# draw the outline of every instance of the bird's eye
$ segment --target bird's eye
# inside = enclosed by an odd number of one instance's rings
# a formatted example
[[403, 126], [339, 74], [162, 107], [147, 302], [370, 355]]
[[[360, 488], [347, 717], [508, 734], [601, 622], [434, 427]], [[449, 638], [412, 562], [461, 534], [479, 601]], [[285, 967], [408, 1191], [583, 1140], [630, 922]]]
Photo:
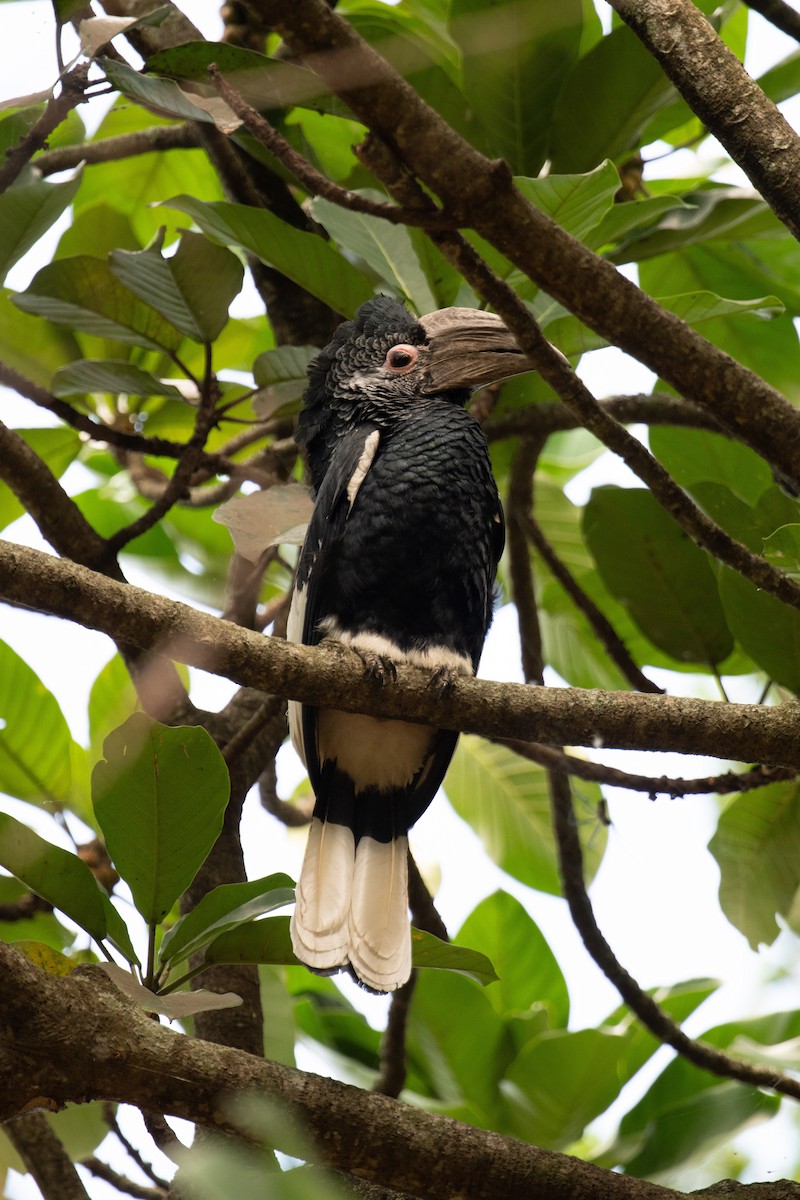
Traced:
[[406, 373], [413, 368], [417, 361], [418, 355], [418, 348], [412, 345], [402, 344], [391, 348], [386, 356], [385, 365], [392, 373], [397, 374]]

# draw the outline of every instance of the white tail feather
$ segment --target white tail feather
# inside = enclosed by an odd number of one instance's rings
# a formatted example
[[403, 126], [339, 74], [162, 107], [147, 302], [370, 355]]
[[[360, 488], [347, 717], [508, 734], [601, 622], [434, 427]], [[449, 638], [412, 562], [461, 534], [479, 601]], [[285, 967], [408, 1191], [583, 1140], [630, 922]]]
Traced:
[[293, 949], [298, 959], [313, 970], [320, 971], [334, 970], [348, 963], [348, 917], [350, 909], [355, 850], [352, 830], [342, 825], [326, 823], [315, 817], [311, 823], [306, 851], [296, 893], [296, 903], [290, 926]]
[[352, 968], [363, 984], [377, 992], [394, 991], [408, 980], [411, 970], [411, 943], [408, 910], [407, 861], [408, 838], [401, 837], [386, 844], [365, 836], [359, 842], [356, 850], [349, 923], [349, 957]]

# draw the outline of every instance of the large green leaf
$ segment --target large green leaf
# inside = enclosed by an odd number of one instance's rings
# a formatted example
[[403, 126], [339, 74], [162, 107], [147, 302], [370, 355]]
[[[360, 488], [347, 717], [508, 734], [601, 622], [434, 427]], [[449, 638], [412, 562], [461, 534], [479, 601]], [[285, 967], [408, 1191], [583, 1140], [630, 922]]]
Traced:
[[58, 397], [67, 397], [88, 392], [106, 392], [119, 395], [148, 396], [166, 395], [181, 398], [181, 393], [174, 385], [156, 378], [140, 368], [124, 361], [110, 359], [98, 360], [82, 359], [61, 368], [54, 374], [50, 390]]
[[[161, 150], [147, 155], [98, 163], [85, 173], [83, 184], [75, 199], [74, 210], [78, 215], [103, 203], [127, 217], [140, 244], [146, 244], [166, 222], [172, 226], [166, 241], [172, 240], [176, 226], [186, 223], [154, 206], [179, 190], [207, 200], [222, 199], [222, 190], [219, 178], [204, 149]], [[162, 121], [151, 112], [123, 97], [107, 114], [92, 141], [135, 133], [172, 122]]]
[[614, 206], [614, 197], [619, 188], [619, 175], [611, 162], [606, 161], [587, 173], [577, 174], [551, 174], [538, 179], [518, 178], [514, 181], [522, 193], [535, 207], [549, 216], [573, 236], [584, 242], [613, 208], [634, 206]]
[[591, 170], [604, 158], [615, 158], [636, 148], [640, 132], [654, 113], [671, 101], [674, 91], [658, 64], [630, 29], [621, 25], [596, 44], [570, 71], [561, 89], [554, 109], [551, 148], [551, 169], [557, 173]]
[[70, 204], [80, 184], [80, 171], [63, 183], [48, 183], [42, 180], [10, 187], [0, 195], [0, 283], [8, 271], [39, 239], [55, 222]]
[[727, 917], [748, 939], [752, 948], [757, 949], [760, 943], [771, 944], [780, 932], [775, 915], [789, 919], [800, 884], [800, 785], [793, 782], [782, 782], [734, 796], [720, 817], [717, 830], [708, 845], [720, 868], [720, 904]]
[[142, 251], [113, 250], [108, 258], [111, 272], [137, 296], [155, 309], [186, 336], [197, 342], [210, 343], [218, 337], [227, 321], [230, 304], [241, 288], [244, 274], [242, 263], [233, 253], [198, 234], [184, 231], [175, 255], [167, 259], [160, 253], [160, 245], [155, 244]]
[[350, 263], [319, 236], [296, 229], [265, 209], [257, 209], [225, 202], [206, 204], [184, 194], [168, 200], [168, 205], [192, 217], [209, 237], [228, 245], [239, 245], [275, 268], [344, 316], [352, 317], [359, 305], [374, 293], [365, 278]]
[[[668, 1170], [701, 1151], [706, 1153], [716, 1145], [729, 1143], [735, 1132], [753, 1121], [773, 1115], [780, 1103], [778, 1097], [768, 1096], [761, 1090], [727, 1080], [700, 1070], [678, 1055], [663, 1071], [641, 1099], [622, 1119], [617, 1141], [599, 1160], [604, 1166], [623, 1165], [630, 1174], [645, 1175]], [[724, 1050], [741, 1048], [745, 1039], [760, 1046], [774, 1046], [800, 1037], [800, 1018], [796, 1012], [784, 1012], [720, 1025], [702, 1033], [699, 1040]]]
[[105, 739], [104, 758], [95, 767], [92, 778], [94, 808], [110, 854], [122, 878], [129, 884], [137, 909], [149, 924], [160, 922], [193, 879], [220, 832], [230, 787], [227, 768], [211, 737], [202, 728], [167, 728], [137, 712]]
[[557, 6], [546, 0], [505, 0], [490, 4], [483, 0], [453, 0], [450, 15], [450, 30], [462, 49], [464, 89], [476, 117], [485, 132], [491, 155], [505, 158], [517, 174], [536, 175], [547, 156], [552, 115], [569, 69], [577, 60], [583, 25], [581, 0], [562, 0]]
[[710, 665], [723, 661], [734, 647], [720, 602], [716, 579], [708, 558], [667, 515], [647, 490], [604, 487], [594, 490], [584, 513], [584, 532], [606, 586], [619, 599], [645, 634], [657, 645], [680, 661]]
[[728, 488], [747, 505], [754, 506], [762, 494], [772, 483], [772, 476], [767, 464], [751, 450], [736, 440], [704, 430], [662, 426], [652, 426], [648, 434], [651, 450], [678, 483], [692, 493], [697, 483], [716, 482]]
[[[205, 84], [209, 83], [208, 68], [213, 62], [248, 104], [265, 113], [275, 108], [288, 109], [295, 105], [312, 104], [316, 111], [350, 114], [341, 101], [325, 92], [318, 76], [306, 67], [271, 58], [252, 50], [221, 42], [194, 41], [160, 51], [149, 57], [145, 66], [148, 72], [177, 80], [193, 80]], [[132, 88], [149, 89], [158, 82], [141, 76], [135, 81], [126, 73], [117, 75], [130, 94]], [[163, 100], [168, 96], [175, 100], [174, 94], [161, 91], [158, 97]], [[156, 95], [154, 86], [149, 94]]]
[[13, 875], [30, 890], [60, 910], [99, 942], [106, 936], [107, 922], [101, 891], [90, 869], [74, 854], [54, 845], [8, 814], [0, 813], [0, 865]]
[[107, 264], [89, 256], [77, 256], [56, 261], [41, 269], [25, 291], [14, 296], [14, 303], [23, 310], [94, 335], [152, 349], [176, 350], [182, 337], [177, 329], [150, 306], [144, 303], [115, 278]]
[[[530, 887], [555, 895], [561, 892], [556, 851], [551, 824], [548, 782], [544, 769], [516, 755], [505, 747], [470, 735], [461, 738], [445, 781], [445, 791], [454, 808], [475, 830], [482, 839], [489, 855], [503, 870]], [[602, 858], [606, 840], [605, 827], [582, 819], [579, 823], [586, 859], [587, 880], [593, 876]], [[599, 803], [600, 792], [596, 785], [581, 784], [581, 796], [588, 808]]]
[[498, 891], [483, 900], [468, 917], [459, 932], [457, 941], [484, 951], [492, 962], [498, 975], [498, 982], [490, 987], [487, 993], [499, 1015], [506, 1017], [525, 1013], [535, 1006], [546, 1006], [550, 1022], [557, 1027], [566, 1026], [569, 1012], [569, 998], [565, 981], [556, 959], [538, 927], [519, 902], [509, 893]]
[[759, 589], [730, 568], [723, 567], [720, 574], [719, 591], [729, 627], [744, 650], [773, 680], [800, 696], [800, 612]]
[[426, 1060], [437, 1093], [451, 1115], [466, 1103], [482, 1123], [496, 1124], [501, 1101], [498, 1085], [503, 1072], [514, 1053], [514, 1043], [508, 1026], [496, 1012], [489, 998], [490, 989], [481, 989], [473, 981], [451, 972], [430, 971], [420, 974], [409, 1019], [409, 1052], [415, 1056], [422, 1054]]
[[[409, 230], [384, 220], [348, 210], [319, 197], [311, 202], [312, 214], [338, 244], [359, 256], [385, 281], [410, 300], [419, 315], [423, 315], [437, 308], [437, 301], [417, 255]], [[368, 191], [360, 193], [374, 199], [382, 198], [378, 192]]]
[[606, 1109], [618, 1094], [621, 1086], [617, 1066], [627, 1043], [624, 1034], [612, 1030], [588, 1029], [578, 1031], [548, 1030], [524, 1047], [506, 1072], [502, 1087], [508, 1099], [513, 1133], [542, 1148], [563, 1148], [578, 1138], [588, 1123]]
[[294, 901], [294, 882], [284, 874], [273, 875], [245, 883], [220, 885], [202, 897], [193, 910], [182, 917], [163, 938], [159, 952], [160, 962], [175, 964], [186, 959], [223, 933]]
[[66, 804], [70, 795], [71, 773], [70, 756], [71, 736], [68, 725], [54, 696], [46, 689], [32, 669], [6, 644], [0, 641], [0, 790], [18, 798], [56, 810]]
[[28, 379], [45, 388], [49, 386], [52, 373], [56, 368], [81, 356], [81, 351], [74, 335], [67, 329], [55, 326], [44, 325], [41, 321], [16, 307], [12, 301], [13, 294], [3, 288], [0, 292], [0, 361], [19, 372]]
[[[75, 941], [75, 932], [67, 929], [52, 911], [34, 911], [29, 916], [18, 919], [6, 920], [0, 919], [0, 941], [7, 943], [17, 941], [30, 941], [43, 944], [59, 952], [63, 951]], [[11, 914], [15, 914], [22, 899], [30, 894], [29, 889], [16, 879], [3, 874], [0, 878], [0, 903]]]
[[674, 250], [682, 253], [691, 245], [718, 241], [723, 244], [739, 241], [765, 233], [778, 233], [780, 228], [773, 213], [759, 195], [731, 187], [713, 187], [706, 190], [689, 192], [660, 214], [658, 220], [624, 229], [624, 209], [643, 210], [648, 216], [656, 214], [666, 198], [662, 197], [639, 203], [620, 205], [623, 215], [610, 214], [605, 231], [608, 235], [615, 231], [621, 238], [621, 245], [607, 256], [616, 263], [647, 260]]
[[101, 670], [92, 685], [88, 703], [89, 737], [93, 760], [101, 759], [104, 740], [115, 728], [123, 723], [140, 706], [137, 694], [129, 673], [121, 656], [116, 653]]
[[[76, 431], [64, 426], [56, 426], [15, 431], [25, 442], [47, 465], [52, 474], [58, 478], [63, 474], [76, 457], [80, 449], [80, 438]], [[0, 529], [4, 528], [23, 514], [25, 509], [16, 496], [4, 482], [0, 481]]]

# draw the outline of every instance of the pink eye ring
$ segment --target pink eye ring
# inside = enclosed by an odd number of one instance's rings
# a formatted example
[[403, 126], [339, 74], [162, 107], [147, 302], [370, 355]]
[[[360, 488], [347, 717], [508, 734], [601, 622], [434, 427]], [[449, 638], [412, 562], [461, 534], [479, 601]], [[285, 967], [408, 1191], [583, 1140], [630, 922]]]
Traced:
[[419, 352], [417, 347], [409, 344], [400, 344], [391, 348], [387, 353], [384, 366], [393, 374], [404, 374], [410, 371], [416, 365]]

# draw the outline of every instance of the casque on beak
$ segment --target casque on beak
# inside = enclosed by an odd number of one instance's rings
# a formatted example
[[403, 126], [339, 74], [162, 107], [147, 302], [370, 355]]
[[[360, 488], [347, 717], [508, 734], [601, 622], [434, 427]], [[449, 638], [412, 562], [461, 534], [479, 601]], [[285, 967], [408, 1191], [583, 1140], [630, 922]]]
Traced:
[[419, 322], [427, 333], [429, 341], [424, 351], [423, 388], [426, 393], [481, 386], [533, 370], [527, 358], [519, 349], [514, 338], [497, 315], [475, 309], [451, 307], [435, 311], [421, 318]]

